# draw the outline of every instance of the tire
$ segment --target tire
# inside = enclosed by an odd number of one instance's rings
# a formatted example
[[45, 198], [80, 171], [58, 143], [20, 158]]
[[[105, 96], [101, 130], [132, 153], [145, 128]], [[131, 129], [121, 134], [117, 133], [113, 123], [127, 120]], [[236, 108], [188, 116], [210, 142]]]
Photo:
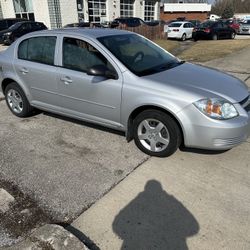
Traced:
[[179, 147], [181, 143], [182, 139], [181, 133], [179, 127], [173, 118], [169, 115], [161, 111], [155, 110], [145, 110], [136, 117], [133, 123], [133, 134], [135, 143], [138, 148], [143, 152], [151, 156], [166, 157], [172, 155]]
[[184, 33], [181, 38], [182, 41], [185, 41], [186, 39], [186, 34]]
[[213, 34], [212, 39], [213, 40], [218, 40], [218, 35], [217, 34]]
[[231, 39], [235, 39], [236, 34], [237, 33], [233, 32], [231, 34]]
[[23, 91], [19, 86], [17, 83], [13, 82], [9, 84], [8, 84], [5, 90], [5, 99], [8, 107], [13, 114], [19, 117], [27, 117], [31, 115], [34, 110], [34, 108], [30, 106], [29, 102], [26, 97]]

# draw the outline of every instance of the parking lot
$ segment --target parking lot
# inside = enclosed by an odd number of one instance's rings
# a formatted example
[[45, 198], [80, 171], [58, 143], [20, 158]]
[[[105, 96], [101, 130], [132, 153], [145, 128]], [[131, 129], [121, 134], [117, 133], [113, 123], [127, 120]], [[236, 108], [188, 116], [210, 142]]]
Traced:
[[[206, 151], [192, 150], [179, 151], [172, 158], [160, 159], [150, 158], [139, 151], [133, 142], [127, 143], [122, 133], [44, 112], [39, 113], [29, 118], [21, 119], [13, 116], [7, 108], [5, 101], [0, 97], [0, 188], [3, 180], [16, 187], [39, 207], [48, 217], [50, 222], [59, 223], [72, 223], [83, 211], [88, 211], [73, 224], [98, 245], [102, 249], [118, 249], [127, 238], [122, 238], [118, 233], [121, 227], [118, 216], [118, 226], [114, 229], [114, 220], [121, 210], [128, 207], [151, 179], [161, 184], [163, 190], [173, 196], [184, 212], [186, 220], [183, 224], [173, 225], [177, 231], [189, 221], [193, 227], [193, 234], [187, 229], [185, 233], [173, 236], [175, 243], [193, 235], [188, 242], [189, 249], [248, 249], [250, 245], [247, 235], [249, 235], [249, 212], [250, 202], [249, 197], [250, 185], [249, 180], [250, 140], [238, 147], [227, 152], [214, 154]], [[205, 64], [228, 72], [244, 80], [249, 84], [250, 71], [249, 66], [243, 70], [242, 65], [247, 62], [249, 54], [243, 52], [235, 61], [242, 59], [241, 63], [228, 66], [228, 62], [234, 58], [233, 54], [223, 61], [217, 60]], [[164, 237], [160, 240], [161, 234], [157, 235], [150, 234], [151, 239], [159, 244], [159, 249], [164, 249]], [[155, 220], [154, 226], [160, 231], [168, 230], [164, 226], [158, 227], [161, 220], [156, 213], [151, 215]], [[145, 235], [138, 239], [133, 238], [133, 233], [129, 233], [134, 243], [138, 240], [145, 240]], [[134, 218], [129, 207], [127, 216]], [[140, 219], [145, 220], [147, 213]]]

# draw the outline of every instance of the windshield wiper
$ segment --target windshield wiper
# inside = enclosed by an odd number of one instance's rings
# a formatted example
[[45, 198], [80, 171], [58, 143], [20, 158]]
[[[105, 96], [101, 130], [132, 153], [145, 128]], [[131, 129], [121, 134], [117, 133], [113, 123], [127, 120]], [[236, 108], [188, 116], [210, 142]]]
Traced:
[[174, 62], [170, 62], [161, 66], [160, 69], [163, 70], [170, 69], [177, 66], [182, 64], [186, 62], [184, 61], [172, 61]]
[[170, 62], [156, 66], [142, 71], [137, 73], [139, 76], [143, 76], [152, 74], [161, 72], [162, 71], [170, 69], [182, 64], [186, 62], [184, 61], [172, 61]]

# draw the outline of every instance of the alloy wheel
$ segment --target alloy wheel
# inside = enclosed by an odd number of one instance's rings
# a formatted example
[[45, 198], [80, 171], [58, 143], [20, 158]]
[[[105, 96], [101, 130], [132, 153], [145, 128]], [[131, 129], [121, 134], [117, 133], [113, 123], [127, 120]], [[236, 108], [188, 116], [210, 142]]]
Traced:
[[139, 125], [137, 130], [138, 138], [140, 142], [146, 149], [151, 151], [152, 152], [160, 152], [164, 150], [168, 147], [170, 141], [170, 137], [169, 132], [167, 128], [161, 121], [154, 119], [144, 119]]
[[21, 96], [16, 90], [12, 89], [10, 89], [7, 93], [7, 99], [9, 106], [12, 110], [14, 112], [18, 114], [22, 112], [23, 110], [23, 101]]

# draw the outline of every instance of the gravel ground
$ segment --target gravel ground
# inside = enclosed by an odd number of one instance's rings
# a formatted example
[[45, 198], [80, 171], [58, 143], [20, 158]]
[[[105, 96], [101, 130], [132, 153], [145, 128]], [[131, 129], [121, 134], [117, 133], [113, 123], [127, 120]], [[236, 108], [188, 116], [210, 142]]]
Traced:
[[0, 228], [0, 247], [7, 246], [9, 246], [15, 244], [20, 240], [18, 239], [17, 239], [13, 237], [9, 236], [11, 235], [5, 232], [7, 231], [4, 231], [4, 230]]

